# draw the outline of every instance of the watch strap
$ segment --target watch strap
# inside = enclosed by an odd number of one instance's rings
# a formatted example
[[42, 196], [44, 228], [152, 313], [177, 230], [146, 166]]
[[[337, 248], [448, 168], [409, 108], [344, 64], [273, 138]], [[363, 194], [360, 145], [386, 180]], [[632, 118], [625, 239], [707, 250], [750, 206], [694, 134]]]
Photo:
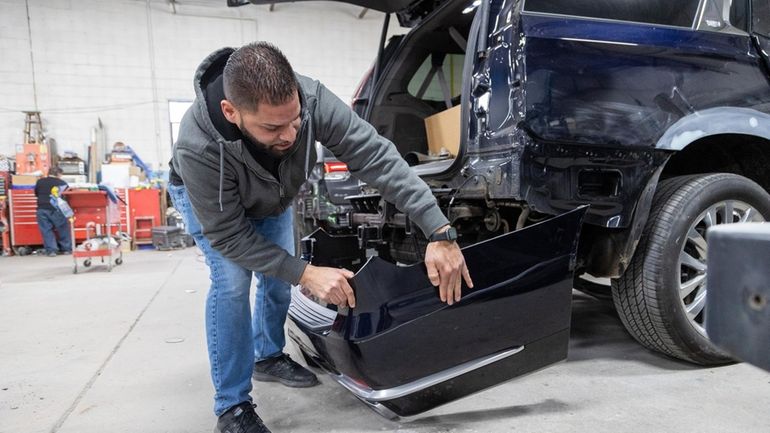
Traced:
[[450, 227], [450, 228], [442, 232], [434, 232], [429, 238], [429, 242], [444, 241], [455, 241], [458, 236], [456, 229], [454, 227]]

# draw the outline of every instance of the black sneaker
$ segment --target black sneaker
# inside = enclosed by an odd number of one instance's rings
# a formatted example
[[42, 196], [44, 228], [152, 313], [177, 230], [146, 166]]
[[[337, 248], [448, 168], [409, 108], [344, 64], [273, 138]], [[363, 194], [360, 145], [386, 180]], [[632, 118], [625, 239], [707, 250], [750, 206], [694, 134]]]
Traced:
[[231, 408], [219, 417], [215, 429], [215, 433], [271, 433], [253, 409], [257, 406], [249, 402], [244, 402]]
[[270, 382], [279, 382], [286, 386], [300, 388], [316, 386], [319, 382], [315, 374], [294, 361], [286, 353], [281, 355], [255, 363], [252, 377], [257, 381]]
[[54, 251], [48, 251], [44, 254], [48, 257], [56, 257], [57, 255], [58, 254]]

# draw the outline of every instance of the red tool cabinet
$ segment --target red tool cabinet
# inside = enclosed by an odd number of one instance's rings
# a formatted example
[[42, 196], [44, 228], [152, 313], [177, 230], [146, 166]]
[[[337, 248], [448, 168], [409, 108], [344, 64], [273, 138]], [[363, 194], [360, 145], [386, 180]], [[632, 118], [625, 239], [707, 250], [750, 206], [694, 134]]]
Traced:
[[36, 217], [37, 203], [37, 199], [34, 193], [34, 189], [10, 189], [9, 194], [10, 222], [11, 228], [11, 244], [13, 248], [24, 246], [35, 246], [44, 244], [38, 227]]
[[[114, 191], [120, 199], [117, 206], [120, 213], [120, 226], [134, 239], [136, 244], [151, 243], [152, 237], [151, 231], [152, 227], [162, 225], [160, 203], [160, 190], [154, 189], [138, 190], [118, 188]], [[24, 246], [41, 246], [43, 242], [36, 220], [37, 201], [33, 189], [11, 189], [9, 193], [11, 244], [14, 249]], [[76, 220], [74, 225], [75, 243], [81, 242], [87, 238], [87, 229], [84, 222]], [[113, 232], [117, 231], [117, 224], [111, 228]]]
[[135, 245], [148, 244], [152, 244], [152, 227], [163, 225], [161, 218], [160, 190], [156, 189], [149, 189], [137, 190], [133, 189], [128, 191], [128, 210], [127, 214], [129, 218], [128, 228]]

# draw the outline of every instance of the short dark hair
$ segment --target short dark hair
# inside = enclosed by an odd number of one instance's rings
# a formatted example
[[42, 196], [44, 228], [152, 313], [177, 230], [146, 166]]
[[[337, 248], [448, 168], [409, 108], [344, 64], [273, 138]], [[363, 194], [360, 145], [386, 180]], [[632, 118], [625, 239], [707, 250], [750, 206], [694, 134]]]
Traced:
[[223, 79], [225, 98], [237, 108], [255, 113], [259, 104], [265, 102], [275, 105], [282, 104], [290, 100], [296, 93], [298, 86], [293, 70], [289, 62], [280, 50], [270, 43], [264, 42], [255, 42], [243, 46], [233, 52], [230, 56], [225, 66]]
[[53, 166], [49, 168], [49, 172], [48, 175], [51, 176], [58, 176], [62, 174], [63, 174], [63, 170], [59, 167], [57, 166]]

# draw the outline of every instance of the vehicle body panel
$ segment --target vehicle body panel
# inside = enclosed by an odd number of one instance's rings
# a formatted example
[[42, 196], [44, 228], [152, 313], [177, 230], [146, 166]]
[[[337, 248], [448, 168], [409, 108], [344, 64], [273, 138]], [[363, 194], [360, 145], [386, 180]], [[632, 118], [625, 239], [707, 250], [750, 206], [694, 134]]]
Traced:
[[526, 37], [527, 117], [524, 123], [536, 139], [622, 148], [631, 147], [653, 147], [668, 128], [685, 115], [706, 109], [724, 106], [753, 108], [765, 112], [770, 111], [770, 87], [748, 34], [738, 35], [673, 28], [655, 28], [641, 24], [602, 22], [529, 15], [523, 14], [522, 30]]
[[728, 134], [736, 134], [760, 137], [770, 140], [770, 114], [753, 109], [736, 107], [718, 107], [704, 110], [685, 116], [672, 125], [659, 140], [655, 147], [659, 149], [681, 151], [689, 144], [698, 139], [715, 135]]
[[[401, 416], [412, 415], [565, 358], [569, 334], [572, 282], [579, 231], [585, 207], [540, 223], [466, 248], [463, 252], [474, 282], [474, 289], [464, 287], [462, 300], [451, 307], [439, 301], [438, 290], [428, 280], [424, 265], [397, 266], [378, 258], [370, 258], [351, 281], [358, 304], [346, 314], [335, 314], [295, 291], [290, 312], [290, 336], [304, 352], [369, 404], [380, 404]], [[318, 232], [303, 241], [315, 264], [355, 268], [362, 263], [355, 237], [332, 237]]]
[[[770, 89], [762, 62], [748, 34], [696, 31], [690, 28], [580, 18], [561, 15], [524, 12], [516, 13], [521, 4], [517, 1], [492, 1], [487, 56], [474, 67], [473, 83], [485, 83], [481, 92], [476, 85], [469, 120], [465, 175], [480, 175], [499, 169], [508, 182], [486, 182], [462, 192], [467, 197], [485, 193], [491, 197], [521, 199], [540, 212], [554, 215], [581, 204], [592, 205], [585, 222], [603, 227], [629, 228], [642, 192], [660, 166], [668, 159], [665, 150], [678, 150], [697, 139], [702, 122], [690, 124], [678, 121], [688, 115], [699, 119], [704, 110], [728, 107], [746, 115], [742, 132], [765, 137], [763, 129], [749, 126], [750, 118], [763, 119], [770, 110]], [[590, 194], [581, 193], [580, 176], [597, 176], [609, 191]], [[678, 140], [661, 140], [676, 123]]]

